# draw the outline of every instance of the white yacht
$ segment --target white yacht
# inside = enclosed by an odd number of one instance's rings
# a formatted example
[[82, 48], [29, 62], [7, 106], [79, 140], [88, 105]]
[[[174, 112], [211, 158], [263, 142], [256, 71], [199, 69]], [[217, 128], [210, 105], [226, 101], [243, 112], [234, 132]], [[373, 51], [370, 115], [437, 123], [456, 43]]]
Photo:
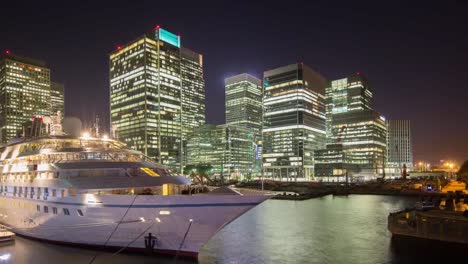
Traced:
[[0, 223], [5, 225], [18, 235], [54, 243], [139, 251], [149, 250], [160, 253], [174, 254], [196, 258], [201, 247], [221, 228], [241, 215], [270, 197], [266, 195], [244, 195], [233, 192], [229, 196], [219, 190], [206, 194], [190, 195], [190, 181], [183, 176], [174, 176], [164, 167], [147, 158], [140, 152], [127, 148], [123, 143], [105, 138], [80, 138], [65, 136], [48, 136], [22, 140], [8, 144], [0, 149], [1, 184], [0, 191]]

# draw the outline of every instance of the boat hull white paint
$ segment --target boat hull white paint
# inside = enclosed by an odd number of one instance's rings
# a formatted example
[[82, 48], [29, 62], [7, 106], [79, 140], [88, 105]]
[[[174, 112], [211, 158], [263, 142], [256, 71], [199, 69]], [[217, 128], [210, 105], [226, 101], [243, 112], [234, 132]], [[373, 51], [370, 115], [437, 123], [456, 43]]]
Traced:
[[[107, 247], [118, 248], [127, 247], [132, 250], [145, 250], [145, 237], [150, 233], [158, 239], [154, 248], [154, 252], [178, 254], [197, 258], [199, 251], [204, 244], [225, 225], [232, 221], [247, 211], [270, 197], [262, 195], [243, 196], [235, 195], [184, 195], [166, 196], [142, 195], [138, 196], [130, 195], [84, 195], [45, 200], [28, 199], [24, 198], [7, 196], [0, 196], [0, 222], [10, 227], [12, 231], [20, 235], [46, 241], [94, 247]], [[68, 209], [70, 215], [65, 215], [63, 208]], [[83, 216], [79, 216], [77, 209], [83, 211]], [[44, 213], [44, 206], [48, 206], [48, 213]], [[54, 215], [54, 207], [58, 209]], [[36, 209], [40, 205], [40, 212]]]

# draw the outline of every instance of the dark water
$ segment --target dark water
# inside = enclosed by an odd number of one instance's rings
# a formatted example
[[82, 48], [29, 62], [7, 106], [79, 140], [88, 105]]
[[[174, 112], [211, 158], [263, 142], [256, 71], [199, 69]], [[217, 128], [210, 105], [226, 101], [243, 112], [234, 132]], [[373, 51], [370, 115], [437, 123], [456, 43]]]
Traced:
[[[392, 240], [386, 226], [388, 213], [400, 210], [413, 204], [414, 199], [386, 196], [353, 195], [346, 197], [335, 197], [331, 196], [305, 201], [288, 201], [270, 200], [250, 211], [226, 227], [208, 242], [200, 254], [199, 263], [354, 263], [422, 263], [445, 262], [457, 259], [463, 263], [468, 259], [468, 252], [466, 248], [451, 245], [410, 240]], [[11, 253], [11, 259], [5, 263], [43, 263], [47, 264], [60, 263], [72, 264], [77, 263], [88, 263], [95, 254], [99, 254], [94, 263], [191, 263], [180, 259], [121, 254], [113, 257], [109, 253], [45, 244], [17, 237], [15, 245], [0, 247], [0, 254]]]

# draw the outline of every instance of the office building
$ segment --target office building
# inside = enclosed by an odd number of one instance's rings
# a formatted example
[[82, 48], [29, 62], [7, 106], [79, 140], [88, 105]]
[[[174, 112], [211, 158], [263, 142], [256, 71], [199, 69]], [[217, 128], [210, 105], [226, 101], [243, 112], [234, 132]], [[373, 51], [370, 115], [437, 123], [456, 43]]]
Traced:
[[222, 177], [226, 180], [231, 179], [236, 179], [240, 180], [254, 175], [255, 148], [254, 139], [254, 132], [250, 129], [245, 128], [234, 125], [226, 125], [228, 124], [218, 125], [207, 124], [195, 129], [188, 140], [187, 147], [187, 165], [210, 164], [212, 167], [212, 177], [218, 179]]
[[205, 83], [203, 75], [203, 56], [200, 54], [185, 48], [181, 48], [181, 68], [182, 90], [182, 118], [183, 136], [186, 140], [187, 135], [193, 131], [193, 129], [205, 124]]
[[325, 102], [324, 91], [326, 80], [321, 75], [302, 63], [297, 63], [264, 72], [264, 98], [263, 155], [263, 167], [265, 176], [275, 178], [284, 179], [311, 178], [314, 174], [314, 151], [324, 148], [326, 131], [325, 120]]
[[226, 124], [231, 125], [235, 125], [253, 129], [259, 135], [262, 127], [262, 116], [263, 112], [262, 107], [262, 81], [254, 76], [245, 73], [225, 79], [225, 98]]
[[383, 169], [385, 165], [386, 153], [386, 143], [387, 131], [384, 118], [377, 112], [372, 109], [372, 93], [369, 87], [367, 79], [358, 73], [345, 78], [329, 82], [326, 88], [327, 144], [326, 148], [316, 151], [316, 176], [327, 177], [338, 177], [341, 181], [346, 175], [346, 173], [351, 174], [355, 177], [361, 176], [365, 178], [383, 174]]
[[150, 157], [178, 172], [182, 171], [183, 163], [183, 144], [184, 136], [193, 128], [204, 122], [204, 102], [204, 86], [202, 65], [202, 57], [194, 52], [181, 48], [181, 37], [157, 26], [147, 34], [123, 46], [119, 46], [110, 56], [110, 97], [111, 125], [114, 135], [129, 146], [141, 151]]
[[411, 127], [410, 120], [388, 120], [387, 122], [388, 138], [387, 143], [388, 147], [387, 162], [387, 166], [386, 166], [388, 173], [392, 173], [400, 175], [405, 167], [407, 172], [414, 170], [413, 169], [413, 155], [412, 150], [411, 131]]
[[50, 92], [51, 98], [50, 102], [51, 106], [51, 113], [55, 115], [59, 110], [61, 113], [61, 115], [63, 119], [65, 109], [64, 108], [64, 85], [60, 83], [55, 82], [51, 82], [51, 87]]
[[203, 56], [200, 54], [186, 48], [182, 47], [180, 52], [181, 56], [182, 101], [181, 99], [182, 107], [182, 140], [183, 164], [186, 164], [187, 160], [186, 144], [188, 135], [196, 128], [204, 124], [205, 124], [205, 82], [203, 76]]
[[0, 57], [0, 138], [2, 143], [6, 143], [11, 139], [17, 136], [19, 131], [23, 129], [23, 124], [31, 120], [35, 116], [44, 116], [52, 114], [50, 105], [51, 99], [51, 93], [50, 70], [45, 62], [20, 56], [14, 55], [8, 51]]

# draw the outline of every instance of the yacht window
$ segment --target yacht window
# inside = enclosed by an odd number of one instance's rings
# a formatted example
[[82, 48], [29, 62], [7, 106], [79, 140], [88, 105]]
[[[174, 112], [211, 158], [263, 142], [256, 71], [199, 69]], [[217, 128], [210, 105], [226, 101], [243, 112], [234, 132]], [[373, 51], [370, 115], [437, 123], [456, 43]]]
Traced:
[[65, 191], [63, 188], [61, 191], [61, 197], [65, 197]]
[[40, 212], [40, 205], [37, 205], [37, 211]]
[[14, 193], [15, 197], [17, 193], [17, 188], [18, 187], [14, 186]]
[[84, 215], [81, 209], [77, 209], [77, 212], [80, 217], [83, 217]]
[[56, 207], [51, 208], [53, 209], [53, 214], [58, 214], [58, 211]]
[[63, 208], [64, 215], [70, 215], [69, 210], [67, 208]]
[[44, 213], [48, 213], [48, 206], [44, 206]]
[[55, 197], [56, 197], [56, 189], [52, 189], [52, 196]]

